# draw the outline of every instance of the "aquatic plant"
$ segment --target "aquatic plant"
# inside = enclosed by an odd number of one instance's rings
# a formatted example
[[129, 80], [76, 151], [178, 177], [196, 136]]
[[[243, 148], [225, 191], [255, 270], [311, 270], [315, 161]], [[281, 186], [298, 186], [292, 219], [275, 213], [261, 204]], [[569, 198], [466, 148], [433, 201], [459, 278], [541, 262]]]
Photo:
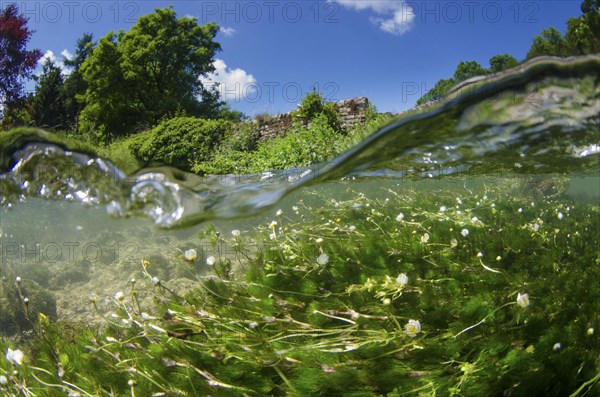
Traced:
[[[386, 183], [378, 194], [355, 191], [349, 183], [345, 196], [332, 199], [321, 191], [294, 205], [292, 211], [282, 210], [255, 231], [232, 230], [231, 235], [209, 227], [198, 236], [209, 245], [226, 241], [236, 248], [233, 256], [218, 252], [206, 258], [200, 253], [187, 252], [174, 266], [191, 266], [196, 258], [200, 267], [196, 289], [183, 295], [175, 292], [154, 274], [149, 262], [141, 262], [141, 276], [125, 290], [114, 291], [114, 315], [100, 318], [102, 327], [70, 321], [53, 321], [43, 314], [32, 320], [35, 331], [29, 340], [0, 340], [0, 391], [6, 395], [111, 395], [152, 396], [183, 395], [254, 396], [274, 395], [308, 396], [341, 395], [364, 396], [485, 396], [500, 395], [579, 396], [600, 394], [600, 341], [595, 330], [600, 325], [597, 304], [600, 298], [600, 207], [595, 203], [577, 203], [565, 196], [533, 200], [521, 190], [522, 179], [495, 178], [493, 187], [480, 180], [464, 187], [437, 189], [433, 183], [419, 185], [418, 189], [408, 189], [406, 184]], [[155, 304], [146, 308], [138, 298], [143, 288], [153, 293]]]

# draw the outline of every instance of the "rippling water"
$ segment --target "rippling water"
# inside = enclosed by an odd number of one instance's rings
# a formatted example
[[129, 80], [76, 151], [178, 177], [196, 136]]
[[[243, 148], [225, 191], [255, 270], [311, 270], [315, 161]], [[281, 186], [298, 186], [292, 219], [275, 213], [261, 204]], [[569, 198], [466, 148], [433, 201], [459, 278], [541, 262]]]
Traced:
[[377, 196], [383, 187], [394, 186], [407, 190], [430, 190], [472, 189], [504, 179], [517, 179], [524, 190], [537, 199], [554, 199], [563, 195], [577, 200], [596, 201], [600, 198], [600, 56], [567, 59], [544, 59], [486, 81], [466, 85], [451, 94], [451, 101], [392, 122], [346, 153], [331, 161], [300, 170], [271, 171], [258, 175], [201, 177], [166, 168], [140, 171], [134, 175], [126, 175], [110, 163], [52, 142], [41, 133], [30, 132], [16, 136], [0, 151], [0, 231], [2, 242], [2, 266], [10, 271], [29, 275], [46, 288], [57, 290], [72, 286], [59, 294], [59, 312], [77, 313], [83, 311], [73, 299], [89, 292], [111, 294], [122, 281], [139, 272], [138, 264], [141, 258], [153, 259], [163, 278], [179, 279], [178, 286], [185, 288], [185, 271], [169, 267], [168, 262], [190, 248], [196, 248], [206, 255], [206, 247], [200, 246], [196, 234], [210, 221], [217, 229], [229, 232], [234, 229], [250, 230], [271, 220], [274, 211], [264, 212], [276, 205], [288, 214], [296, 203], [342, 200], [349, 190]]

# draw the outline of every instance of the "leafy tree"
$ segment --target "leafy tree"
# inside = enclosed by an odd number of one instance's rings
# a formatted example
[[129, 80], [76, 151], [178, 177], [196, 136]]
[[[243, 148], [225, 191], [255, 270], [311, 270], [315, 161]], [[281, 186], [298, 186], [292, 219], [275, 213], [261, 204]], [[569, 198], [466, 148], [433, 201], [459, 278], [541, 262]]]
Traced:
[[420, 105], [429, 102], [443, 99], [448, 93], [456, 84], [455, 80], [452, 78], [448, 79], [442, 79], [437, 82], [433, 88], [424, 95], [417, 101], [417, 105]]
[[568, 43], [565, 37], [554, 27], [550, 27], [549, 29], [544, 29], [541, 34], [536, 36], [533, 40], [533, 42], [527, 55], [527, 60], [537, 56], [546, 55], [565, 57], [570, 55], [571, 51]]
[[518, 65], [518, 61], [511, 55], [507, 54], [500, 54], [502, 55], [497, 55], [491, 58], [489, 62], [490, 62], [490, 73], [497, 73], [513, 67]]
[[81, 115], [81, 128], [85, 131], [96, 130], [101, 140], [109, 140], [156, 124], [159, 120], [182, 112], [190, 116], [216, 117], [221, 107], [217, 92], [206, 89], [199, 78], [214, 70], [212, 59], [221, 46], [213, 40], [219, 28], [214, 22], [199, 26], [195, 18], [184, 17], [177, 19], [175, 11], [170, 7], [141, 17], [129, 32], [110, 33], [101, 39], [81, 68], [84, 80], [89, 84], [85, 97], [85, 106]]
[[23, 105], [25, 99], [22, 94], [23, 80], [30, 77], [42, 55], [41, 51], [37, 49], [29, 51], [25, 48], [33, 32], [27, 28], [27, 19], [19, 13], [16, 4], [11, 3], [0, 12], [0, 119], [5, 117], [5, 114], [9, 114], [12, 110], [16, 111], [19, 106]]
[[600, 0], [586, 0], [582, 3], [581, 8], [583, 15], [578, 18], [570, 18], [567, 23], [568, 27], [566, 35], [566, 39], [571, 49], [573, 54], [587, 54], [600, 52]]
[[92, 52], [95, 44], [91, 33], [85, 33], [77, 42], [74, 57], [71, 59], [64, 59], [65, 66], [71, 69], [70, 74], [65, 78], [64, 85], [64, 91], [65, 119], [69, 127], [76, 128], [78, 117], [83, 108], [83, 101], [88, 85], [85, 81], [80, 70], [82, 65]]
[[36, 126], [52, 130], [62, 129], [66, 128], [65, 118], [66, 114], [65, 105], [63, 94], [64, 86], [64, 81], [61, 69], [48, 59], [44, 64], [42, 73], [38, 81], [35, 94], [32, 101], [33, 118], [35, 122]]
[[457, 84], [470, 78], [476, 76], [484, 75], [488, 74], [488, 70], [482, 67], [478, 62], [474, 61], [461, 61], [458, 66], [454, 74], [454, 80], [456, 84]]

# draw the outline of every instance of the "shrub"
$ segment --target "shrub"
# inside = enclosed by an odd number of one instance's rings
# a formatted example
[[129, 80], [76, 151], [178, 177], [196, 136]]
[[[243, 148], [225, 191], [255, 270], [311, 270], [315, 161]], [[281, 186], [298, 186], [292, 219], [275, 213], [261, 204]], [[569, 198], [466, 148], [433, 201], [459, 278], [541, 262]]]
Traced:
[[313, 89], [313, 92], [308, 94], [304, 97], [297, 110], [291, 113], [295, 122], [300, 122], [306, 124], [311, 123], [314, 119], [320, 115], [324, 115], [327, 121], [327, 124], [336, 132], [341, 133], [342, 129], [338, 114], [333, 103], [327, 103], [321, 95]]
[[147, 164], [158, 163], [175, 167], [189, 172], [193, 164], [211, 159], [215, 146], [220, 140], [231, 128], [231, 122], [224, 120], [207, 120], [191, 117], [177, 117], [161, 123], [153, 129], [132, 137], [129, 144], [130, 149], [136, 157]]

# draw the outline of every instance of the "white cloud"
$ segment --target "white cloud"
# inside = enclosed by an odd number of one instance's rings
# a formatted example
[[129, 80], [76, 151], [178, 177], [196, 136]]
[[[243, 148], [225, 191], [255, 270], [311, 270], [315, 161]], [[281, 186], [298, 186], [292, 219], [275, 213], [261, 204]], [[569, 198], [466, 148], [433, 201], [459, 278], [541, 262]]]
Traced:
[[215, 86], [220, 94], [221, 98], [226, 101], [234, 101], [238, 102], [247, 97], [256, 93], [256, 89], [257, 85], [256, 80], [252, 74], [248, 74], [245, 70], [239, 68], [233, 69], [229, 68], [225, 62], [221, 59], [217, 59], [212, 63], [216, 70], [204, 78], [201, 78], [201, 82], [207, 87], [211, 87]]
[[[52, 50], [47, 50], [42, 57], [38, 63], [39, 66], [43, 66], [46, 61], [48, 60], [52, 61], [55, 65], [61, 69], [61, 73], [63, 76], [67, 76], [72, 72], [64, 63], [64, 58], [58, 59]], [[60, 52], [62, 56], [68, 59], [72, 59], [73, 55], [66, 49]], [[41, 67], [39, 73], [38, 71], [38, 76], [42, 74]]]
[[414, 11], [410, 4], [402, 0], [327, 0], [331, 2], [336, 2], [345, 7], [351, 9], [358, 11], [371, 10], [380, 16], [371, 16], [370, 21], [379, 27], [382, 31], [397, 35], [401, 35], [409, 31], [412, 27], [415, 16]]
[[220, 30], [226, 37], [230, 37], [233, 36], [234, 33], [236, 33], [236, 31], [234, 28], [226, 27], [221, 27]]
[[61, 51], [61, 55], [68, 60], [72, 60], [74, 56], [72, 53], [70, 53], [67, 49], [63, 49], [65, 50]]

